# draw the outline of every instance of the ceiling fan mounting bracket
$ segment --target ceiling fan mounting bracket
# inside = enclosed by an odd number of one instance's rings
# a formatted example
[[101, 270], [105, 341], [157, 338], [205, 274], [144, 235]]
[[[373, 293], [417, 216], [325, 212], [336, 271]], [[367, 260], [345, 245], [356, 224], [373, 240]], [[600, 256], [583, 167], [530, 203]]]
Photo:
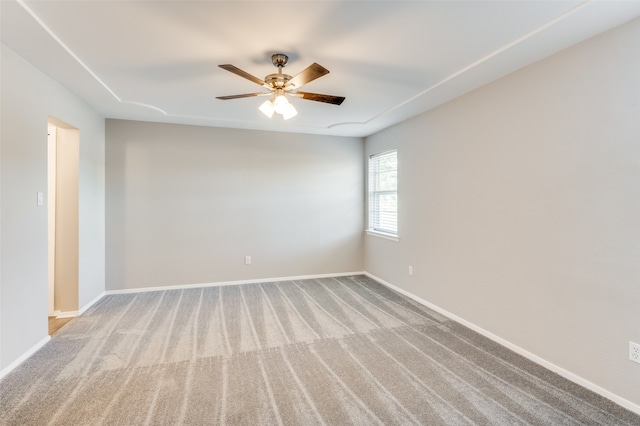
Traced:
[[288, 61], [288, 56], [284, 54], [278, 53], [273, 55], [272, 56], [272, 61], [273, 65], [279, 68], [285, 67], [287, 65]]

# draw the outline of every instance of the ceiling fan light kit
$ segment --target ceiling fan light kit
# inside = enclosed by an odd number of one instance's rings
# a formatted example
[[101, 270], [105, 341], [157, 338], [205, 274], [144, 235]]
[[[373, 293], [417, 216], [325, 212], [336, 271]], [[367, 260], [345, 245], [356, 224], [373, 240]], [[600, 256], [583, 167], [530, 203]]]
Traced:
[[259, 109], [263, 114], [269, 118], [270, 118], [274, 115], [275, 109], [274, 102], [271, 100], [266, 100], [259, 108]]
[[284, 91], [281, 89], [276, 89], [273, 99], [268, 100], [263, 103], [259, 108], [260, 111], [269, 118], [273, 117], [274, 112], [278, 114], [282, 115], [284, 120], [287, 120], [297, 115], [297, 111], [293, 105], [288, 100], [284, 94]]
[[278, 69], [277, 73], [268, 75], [262, 80], [230, 64], [219, 65], [219, 67], [255, 83], [267, 88], [270, 92], [263, 92], [217, 97], [217, 99], [228, 100], [249, 97], [272, 95], [272, 98], [264, 102], [258, 109], [270, 119], [275, 113], [282, 115], [285, 121], [299, 114], [295, 108], [286, 97], [287, 94], [304, 99], [337, 105], [341, 104], [346, 98], [337, 96], [296, 91], [302, 86], [330, 72], [315, 62], [294, 77], [283, 73], [282, 70], [288, 61], [287, 55], [279, 53], [272, 55], [272, 63]]

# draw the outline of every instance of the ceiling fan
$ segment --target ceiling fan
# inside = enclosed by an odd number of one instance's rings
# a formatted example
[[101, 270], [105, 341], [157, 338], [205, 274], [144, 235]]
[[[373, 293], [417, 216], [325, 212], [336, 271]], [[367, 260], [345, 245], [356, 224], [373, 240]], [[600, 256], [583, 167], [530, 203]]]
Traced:
[[227, 100], [249, 97], [264, 96], [273, 96], [270, 100], [265, 101], [260, 107], [260, 111], [270, 118], [276, 113], [281, 114], [285, 120], [295, 116], [297, 112], [292, 104], [287, 100], [286, 95], [314, 101], [338, 105], [344, 101], [345, 97], [298, 91], [300, 87], [312, 81], [329, 73], [327, 69], [316, 63], [312, 64], [294, 77], [283, 73], [282, 69], [287, 65], [289, 56], [280, 53], [272, 55], [272, 63], [277, 69], [277, 73], [268, 75], [262, 80], [230, 64], [219, 65], [219, 67], [266, 88], [270, 91], [218, 97], [216, 99]]

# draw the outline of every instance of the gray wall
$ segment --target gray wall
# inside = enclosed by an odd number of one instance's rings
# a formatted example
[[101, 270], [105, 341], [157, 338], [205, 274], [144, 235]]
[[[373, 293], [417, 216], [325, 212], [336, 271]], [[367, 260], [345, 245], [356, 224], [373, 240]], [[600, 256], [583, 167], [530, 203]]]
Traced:
[[0, 372], [47, 337], [47, 301], [48, 295], [47, 272], [47, 205], [36, 206], [36, 192], [47, 194], [47, 128], [48, 116], [53, 116], [80, 129], [79, 202], [79, 307], [81, 308], [104, 292], [104, 240], [104, 119], [71, 93], [36, 69], [2, 44], [0, 110], [2, 120], [0, 144], [1, 157], [0, 182], [0, 223], [1, 241], [0, 264]]
[[[362, 271], [363, 267], [363, 141], [359, 138], [347, 138], [112, 120], [107, 120], [106, 129], [107, 150], [107, 289], [112, 290]], [[252, 256], [252, 265], [243, 265], [246, 255]]]
[[[640, 341], [640, 19], [632, 22], [544, 60], [427, 113], [366, 138], [366, 155], [397, 146], [399, 158], [399, 242], [365, 236], [365, 270], [629, 401], [640, 404], [640, 365], [628, 361], [628, 341]], [[408, 265], [414, 266], [414, 277], [408, 276]]]

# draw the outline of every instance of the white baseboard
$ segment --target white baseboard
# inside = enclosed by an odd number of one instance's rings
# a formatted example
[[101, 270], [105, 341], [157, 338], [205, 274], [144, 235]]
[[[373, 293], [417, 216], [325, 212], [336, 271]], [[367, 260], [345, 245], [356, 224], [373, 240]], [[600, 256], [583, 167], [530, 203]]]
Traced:
[[338, 277], [356, 275], [366, 275], [364, 271], [356, 272], [338, 273], [294, 276], [271, 278], [265, 278], [245, 280], [205, 283], [193, 284], [175, 285], [169, 286], [149, 287], [129, 289], [117, 290], [109, 290], [105, 292], [107, 295], [135, 293], [171, 290], [175, 290], [199, 288], [247, 284], [299, 280]]
[[107, 294], [103, 291], [96, 297], [88, 303], [78, 311], [78, 315], [81, 315], [86, 311], [92, 306], [96, 303], [103, 297]]
[[[37, 344], [28, 350], [12, 363], [0, 372], [0, 379], [1, 379], [35, 353], [52, 338], [48, 335]], [[72, 318], [83, 314], [88, 309], [103, 297], [105, 296], [105, 292], [103, 292], [78, 311], [55, 311], [54, 314], [56, 318]]]
[[8, 374], [31, 356], [47, 343], [51, 338], [51, 336], [47, 336], [39, 342], [24, 353], [17, 359], [9, 365], [0, 371], [0, 379], [1, 379]]
[[57, 315], [56, 313], [56, 318], [71, 318], [76, 317], [79, 315], [79, 311], [58, 311]]
[[571, 381], [580, 385], [598, 394], [635, 413], [640, 414], [640, 406], [605, 389], [587, 380], [532, 353], [488, 331], [444, 309], [425, 300], [374, 275], [364, 271], [365, 275], [397, 292], [402, 294], [423, 305], [467, 327], [503, 346], [548, 369]]
[[55, 318], [71, 318], [76, 317], [81, 315], [103, 297], [107, 294], [103, 291], [95, 298], [88, 303], [78, 311], [55, 311]]

